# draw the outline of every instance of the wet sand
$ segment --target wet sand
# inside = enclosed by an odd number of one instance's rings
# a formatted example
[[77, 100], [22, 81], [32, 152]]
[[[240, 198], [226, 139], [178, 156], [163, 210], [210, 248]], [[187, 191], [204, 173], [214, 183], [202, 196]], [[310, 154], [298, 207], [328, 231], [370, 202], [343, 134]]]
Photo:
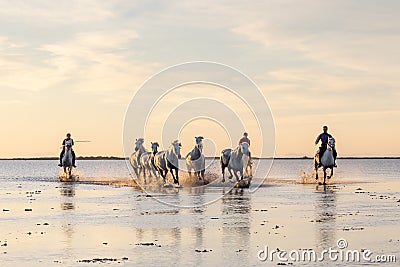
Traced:
[[[256, 266], [261, 265], [276, 266], [280, 261], [260, 261], [256, 254], [266, 245], [271, 249], [287, 250], [312, 248], [318, 250], [335, 247], [338, 238], [345, 238], [350, 249], [370, 249], [376, 254], [392, 254], [400, 257], [400, 235], [398, 218], [400, 214], [400, 183], [398, 177], [390, 177], [379, 181], [351, 179], [340, 174], [326, 187], [302, 182], [301, 174], [291, 179], [279, 179], [287, 174], [272, 170], [270, 179], [252, 195], [247, 189], [230, 189], [219, 186], [196, 188], [190, 187], [154, 190], [150, 193], [143, 192], [127, 179], [99, 179], [93, 182], [63, 183], [52, 181], [23, 179], [2, 181], [0, 192], [0, 266], [89, 266], [95, 265], [120, 266]], [[191, 204], [198, 207], [184, 209], [159, 202]], [[366, 263], [353, 263], [329, 262], [329, 265], [341, 265], [358, 266]], [[322, 263], [302, 263], [296, 262], [292, 265], [309, 265], [320, 266]], [[393, 262], [384, 266], [397, 266]]]

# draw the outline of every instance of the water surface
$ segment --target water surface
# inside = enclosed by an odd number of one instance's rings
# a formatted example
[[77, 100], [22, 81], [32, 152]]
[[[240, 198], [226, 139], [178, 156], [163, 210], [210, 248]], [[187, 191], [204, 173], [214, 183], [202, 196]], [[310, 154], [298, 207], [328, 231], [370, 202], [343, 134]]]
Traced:
[[[326, 188], [312, 184], [302, 184], [302, 175], [311, 176], [312, 160], [276, 160], [264, 185], [253, 194], [245, 189], [231, 189], [218, 186], [159, 190], [150, 194], [131, 187], [116, 187], [92, 184], [90, 180], [108, 180], [131, 179], [124, 161], [78, 161], [78, 174], [87, 182], [70, 184], [58, 182], [59, 169], [56, 161], [0, 161], [0, 266], [91, 266], [86, 260], [108, 258], [101, 264], [120, 266], [170, 266], [174, 264], [181, 266], [254, 266], [259, 265], [276, 266], [278, 261], [260, 262], [256, 253], [265, 246], [287, 250], [312, 248], [318, 250], [335, 246], [338, 238], [345, 238], [352, 249], [370, 249], [375, 253], [400, 255], [399, 209], [400, 205], [400, 160], [368, 160], [339, 160], [332, 183]], [[161, 203], [155, 199], [174, 204], [188, 204], [198, 207], [185, 209]], [[211, 165], [211, 171], [218, 172], [218, 165]], [[366, 263], [353, 263], [348, 265], [361, 265]], [[322, 263], [311, 263], [318, 267]], [[301, 266], [307, 263], [294, 263]]]

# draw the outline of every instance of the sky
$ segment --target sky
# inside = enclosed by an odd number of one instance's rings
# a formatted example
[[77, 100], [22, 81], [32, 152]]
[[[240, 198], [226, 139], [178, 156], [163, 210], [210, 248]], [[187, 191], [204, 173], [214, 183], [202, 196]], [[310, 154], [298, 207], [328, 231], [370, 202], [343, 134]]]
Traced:
[[[183, 62], [200, 61], [218, 62], [239, 70], [255, 82], [268, 102], [274, 119], [275, 137], [271, 136], [276, 146], [275, 155], [281, 157], [312, 156], [316, 148], [314, 142], [323, 125], [328, 125], [331, 133], [335, 138], [340, 156], [400, 156], [400, 143], [395, 140], [400, 134], [400, 79], [398, 74], [400, 70], [400, 32], [399, 1], [358, 0], [316, 1], [309, 0], [237, 1], [14, 1], [0, 1], [0, 123], [1, 127], [0, 158], [58, 156], [65, 133], [70, 131], [75, 140], [90, 140], [90, 143], [76, 143], [75, 150], [78, 155], [124, 156], [123, 137], [125, 115], [132, 98], [146, 80], [166, 68]], [[198, 120], [181, 133], [182, 150], [186, 152], [193, 146], [195, 129], [206, 138], [208, 151], [218, 151], [228, 145], [234, 145], [241, 136], [241, 130], [226, 134], [216, 122]], [[247, 129], [254, 151], [261, 145], [257, 131], [252, 125]], [[180, 90], [187, 97], [196, 96], [200, 90], [205, 97], [214, 91], [199, 88]], [[215, 92], [214, 98], [226, 98], [223, 93]], [[151, 140], [146, 140], [147, 148]]]

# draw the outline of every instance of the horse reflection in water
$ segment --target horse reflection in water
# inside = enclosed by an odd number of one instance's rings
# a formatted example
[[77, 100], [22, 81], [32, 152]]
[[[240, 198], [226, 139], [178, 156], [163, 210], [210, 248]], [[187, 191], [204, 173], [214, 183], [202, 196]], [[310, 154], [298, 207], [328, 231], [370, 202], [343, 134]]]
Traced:
[[336, 243], [336, 220], [337, 214], [336, 210], [337, 204], [336, 193], [333, 186], [316, 186], [318, 195], [316, 204], [315, 205], [315, 209], [316, 215], [314, 220], [316, 224], [317, 247], [322, 249], [326, 249], [335, 245]]
[[75, 183], [62, 183], [60, 189], [60, 196], [61, 194], [60, 203], [60, 208], [64, 211], [63, 222], [61, 227], [66, 237], [65, 245], [66, 244], [64, 255], [68, 258], [72, 258], [74, 253], [73, 244], [73, 236], [75, 232], [74, 227], [74, 222], [72, 216], [74, 216], [73, 210], [75, 210], [75, 203], [74, 199], [75, 195]]
[[234, 244], [236, 244], [238, 249], [242, 250], [243, 255], [241, 254], [244, 258], [252, 257], [253, 256], [248, 254], [249, 248], [254, 244], [250, 244], [250, 231], [251, 223], [250, 218], [251, 208], [251, 195], [248, 190], [241, 188], [233, 188], [225, 194], [225, 189], [223, 190], [222, 207], [223, 220], [222, 229], [222, 247], [230, 247]]
[[60, 189], [60, 193], [62, 197], [61, 205], [61, 209], [64, 210], [71, 210], [75, 209], [75, 205], [73, 201], [73, 199], [75, 195], [75, 184], [69, 183], [65, 183]]

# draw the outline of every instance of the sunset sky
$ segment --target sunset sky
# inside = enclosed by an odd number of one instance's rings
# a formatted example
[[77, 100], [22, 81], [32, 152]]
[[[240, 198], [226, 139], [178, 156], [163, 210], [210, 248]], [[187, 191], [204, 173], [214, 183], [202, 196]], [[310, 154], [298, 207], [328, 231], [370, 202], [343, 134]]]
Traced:
[[[259, 87], [270, 106], [274, 116], [276, 131], [276, 155], [280, 157], [311, 155], [315, 152], [314, 140], [326, 123], [336, 139], [339, 154], [343, 156], [400, 156], [400, 143], [396, 140], [400, 135], [400, 52], [400, 1], [357, 0], [315, 1], [309, 0], [241, 1], [81, 1], [0, 1], [0, 122], [2, 131], [0, 141], [0, 158], [58, 156], [65, 132], [71, 132], [74, 140], [90, 140], [90, 143], [78, 143], [75, 148], [78, 155], [104, 155], [123, 156], [122, 136], [125, 113], [134, 93], [146, 79], [169, 66], [192, 61], [213, 61], [232, 66], [250, 77]], [[217, 151], [227, 145], [227, 137], [206, 128], [199, 134], [213, 136]], [[193, 145], [193, 133], [188, 130], [182, 139], [184, 155]], [[256, 149], [257, 137], [254, 129], [247, 129]], [[242, 132], [230, 133], [234, 143], [241, 137]]]

